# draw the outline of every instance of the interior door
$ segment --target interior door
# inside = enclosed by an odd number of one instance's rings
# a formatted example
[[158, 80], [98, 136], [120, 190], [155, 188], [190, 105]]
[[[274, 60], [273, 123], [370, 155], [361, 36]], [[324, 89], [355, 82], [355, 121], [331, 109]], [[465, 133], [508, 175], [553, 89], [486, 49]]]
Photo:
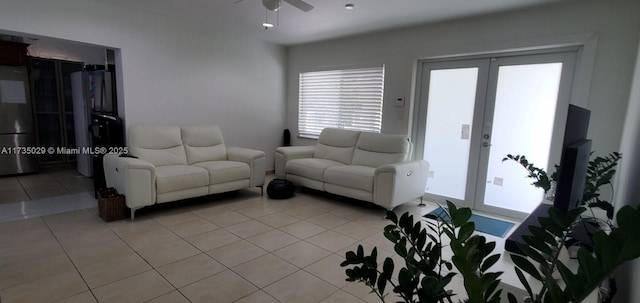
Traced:
[[430, 163], [429, 181], [425, 193], [427, 199], [443, 202], [448, 199], [458, 205], [517, 218], [525, 218], [543, 199], [543, 191], [531, 185], [531, 180], [526, 178], [526, 172], [518, 163], [501, 161], [508, 154], [523, 154], [537, 166], [551, 170], [559, 160], [561, 143], [570, 95], [575, 58], [575, 52], [557, 52], [537, 55], [523, 55], [463, 60], [428, 62], [422, 63], [417, 137], [418, 154]]

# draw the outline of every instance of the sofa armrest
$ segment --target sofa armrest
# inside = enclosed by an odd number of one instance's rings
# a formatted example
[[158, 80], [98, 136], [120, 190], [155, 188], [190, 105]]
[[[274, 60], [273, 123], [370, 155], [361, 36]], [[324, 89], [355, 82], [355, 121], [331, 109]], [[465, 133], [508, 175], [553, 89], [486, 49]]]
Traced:
[[285, 179], [285, 167], [286, 163], [290, 160], [304, 158], [312, 158], [314, 154], [315, 149], [315, 145], [310, 146], [295, 146], [277, 147], [275, 154], [275, 174], [277, 178]]
[[246, 148], [236, 147], [227, 147], [227, 157], [229, 161], [233, 161], [244, 162], [248, 164], [250, 168], [250, 186], [263, 186], [265, 181], [266, 165], [265, 154], [263, 151]]
[[377, 168], [375, 172], [374, 183], [374, 203], [390, 209], [407, 202], [422, 196], [425, 192], [428, 174], [429, 166], [428, 162], [423, 160], [418, 161], [404, 162], [393, 164], [384, 165]]
[[117, 154], [106, 154], [103, 159], [103, 164], [106, 183], [107, 187], [115, 187], [119, 193], [125, 195], [127, 206], [132, 209], [136, 209], [156, 203], [156, 177], [155, 166], [148, 162], [137, 158], [125, 157], [121, 157]]

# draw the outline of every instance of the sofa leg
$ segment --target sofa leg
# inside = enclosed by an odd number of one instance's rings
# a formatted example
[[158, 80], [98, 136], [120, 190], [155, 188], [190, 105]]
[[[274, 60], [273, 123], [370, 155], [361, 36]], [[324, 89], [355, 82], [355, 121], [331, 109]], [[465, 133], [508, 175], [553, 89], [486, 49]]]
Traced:
[[264, 195], [264, 186], [262, 185], [260, 186], [259, 186], [261, 190], [261, 195]]
[[417, 205], [420, 207], [425, 207], [426, 205], [423, 200], [423, 196], [421, 196], [420, 199], [420, 203]]

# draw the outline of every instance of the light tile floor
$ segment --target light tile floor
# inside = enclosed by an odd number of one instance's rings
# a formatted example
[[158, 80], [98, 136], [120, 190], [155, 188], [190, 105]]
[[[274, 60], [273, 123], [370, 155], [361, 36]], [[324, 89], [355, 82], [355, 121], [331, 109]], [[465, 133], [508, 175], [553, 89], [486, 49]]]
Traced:
[[4, 222], [41, 216], [46, 214], [59, 213], [78, 209], [96, 207], [97, 203], [93, 193], [94, 187], [92, 179], [81, 175], [73, 168], [55, 168], [44, 170], [37, 174], [0, 177], [0, 222]]
[[64, 167], [56, 168], [43, 169], [40, 173], [12, 176], [0, 176], [0, 204], [19, 202], [39, 199], [49, 197], [93, 191], [93, 179], [80, 175], [74, 168]]
[[[142, 209], [137, 212], [135, 221], [123, 220], [106, 223], [99, 218], [95, 206], [78, 204], [80, 200], [92, 200], [92, 194], [74, 194], [58, 197], [62, 203], [75, 210], [0, 223], [0, 299], [2, 303], [21, 302], [359, 302], [378, 302], [378, 298], [369, 293], [369, 288], [359, 283], [346, 283], [344, 271], [339, 265], [347, 250], [355, 250], [358, 244], [363, 244], [367, 250], [378, 245], [379, 255], [397, 257], [380, 231], [388, 223], [384, 218], [385, 210], [372, 205], [304, 190], [287, 200], [271, 200], [257, 189], [246, 189], [234, 193], [211, 196]], [[417, 201], [398, 207], [397, 212], [412, 211], [423, 213], [436, 207], [418, 208]], [[21, 210], [12, 210], [15, 217], [22, 216]]]

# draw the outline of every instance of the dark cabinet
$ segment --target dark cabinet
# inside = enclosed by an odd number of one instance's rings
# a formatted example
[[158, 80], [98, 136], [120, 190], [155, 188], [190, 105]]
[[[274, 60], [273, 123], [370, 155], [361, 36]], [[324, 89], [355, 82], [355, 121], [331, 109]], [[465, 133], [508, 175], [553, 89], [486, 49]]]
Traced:
[[26, 66], [28, 61], [27, 58], [27, 48], [28, 44], [21, 43], [17, 42], [4, 41], [0, 41], [0, 65], [5, 65]]
[[[31, 84], [36, 125], [36, 131], [38, 146], [58, 148], [62, 147], [71, 148], [76, 148], [75, 139], [71, 85], [70, 73], [81, 71], [84, 63], [51, 59], [35, 58], [29, 58]], [[40, 156], [40, 164], [59, 164], [74, 162], [76, 158], [74, 154], [54, 153], [49, 153]]]

